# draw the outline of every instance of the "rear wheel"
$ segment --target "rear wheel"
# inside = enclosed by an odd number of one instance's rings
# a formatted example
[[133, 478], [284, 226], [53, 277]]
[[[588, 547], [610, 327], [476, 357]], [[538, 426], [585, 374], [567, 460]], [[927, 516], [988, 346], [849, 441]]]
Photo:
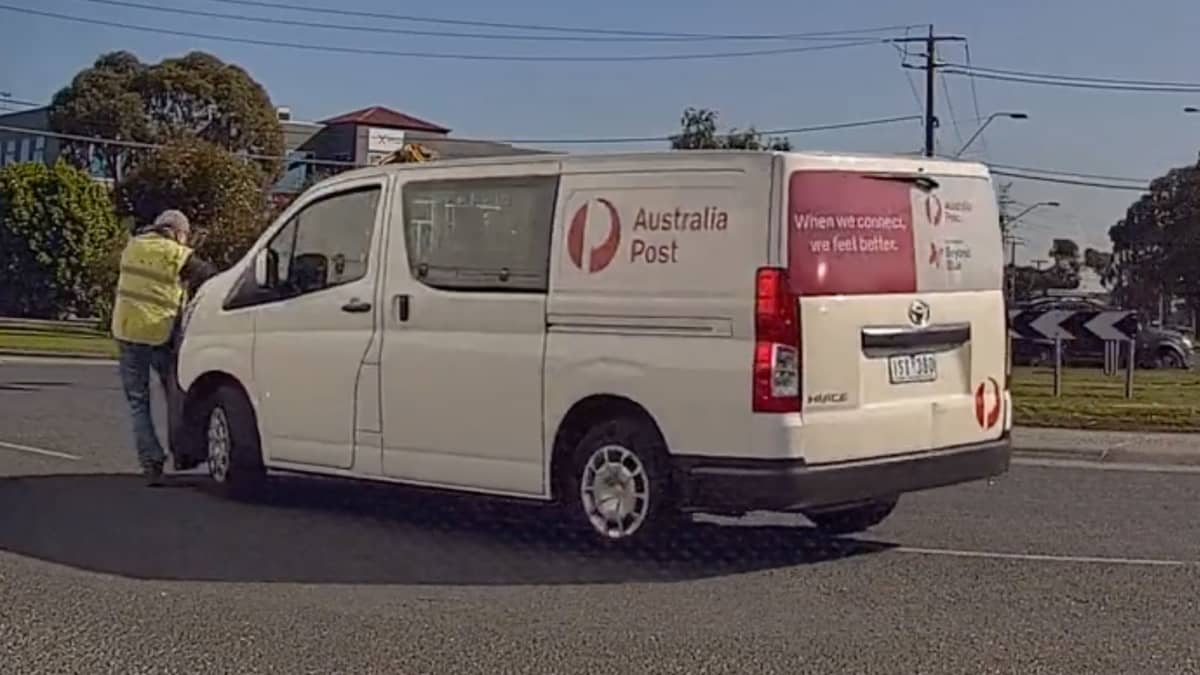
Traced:
[[1185, 366], [1183, 359], [1178, 353], [1171, 349], [1164, 349], [1159, 351], [1156, 358], [1156, 366], [1161, 369], [1181, 369]]
[[671, 492], [666, 448], [661, 436], [651, 423], [631, 417], [620, 417], [595, 424], [584, 434], [562, 467], [560, 499], [571, 521], [603, 542], [643, 541], [663, 531], [678, 516]]
[[227, 385], [219, 388], [207, 399], [202, 417], [209, 474], [222, 493], [233, 498], [247, 498], [256, 493], [265, 475], [256, 420], [250, 403], [240, 389]]
[[891, 514], [898, 502], [897, 497], [887, 500], [879, 500], [853, 507], [823, 511], [817, 511], [805, 514], [817, 527], [821, 532], [834, 535], [841, 535], [859, 533], [879, 524]]

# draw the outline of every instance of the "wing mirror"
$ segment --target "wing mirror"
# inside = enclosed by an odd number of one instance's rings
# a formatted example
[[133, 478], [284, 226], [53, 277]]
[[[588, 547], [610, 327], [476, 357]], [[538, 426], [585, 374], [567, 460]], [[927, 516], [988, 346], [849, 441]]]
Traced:
[[274, 251], [268, 248], [259, 251], [254, 260], [254, 274], [256, 285], [262, 288], [273, 288], [277, 286], [279, 282], [278, 257]]

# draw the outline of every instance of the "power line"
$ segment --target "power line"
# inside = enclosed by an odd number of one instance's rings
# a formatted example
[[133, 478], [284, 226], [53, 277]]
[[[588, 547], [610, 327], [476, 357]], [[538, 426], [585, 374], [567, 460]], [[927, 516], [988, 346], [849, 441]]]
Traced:
[[994, 68], [981, 66], [974, 66], [969, 63], [961, 64], [947, 62], [943, 64], [950, 68], [969, 69], [981, 73], [985, 73], [1043, 79], [1065, 80], [1106, 84], [1117, 84], [1151, 86], [1200, 88], [1200, 83], [1190, 82], [1143, 80], [1139, 79], [1117, 78], [1069, 75]]
[[947, 67], [943, 72], [952, 75], [974, 77], [990, 80], [1029, 84], [1096, 90], [1136, 92], [1177, 93], [1200, 93], [1200, 85], [1186, 87], [1172, 86], [1150, 86], [1127, 84], [1107, 84], [1083, 81], [1074, 81], [1051, 79], [1038, 79], [1023, 77], [994, 74], [972, 70], [962, 70], [957, 68]]
[[955, 111], [951, 94], [947, 78], [943, 75], [940, 79], [945, 96], [947, 108], [959, 146], [961, 147], [964, 141], [957, 115]]
[[[864, 37], [843, 33], [822, 34], [815, 33], [751, 35], [673, 36], [629, 35], [532, 35], [465, 32], [341, 24], [270, 17], [260, 17], [192, 9], [167, 7], [125, 0], [77, 0], [99, 5], [125, 7], [169, 14], [220, 19], [267, 25], [290, 26], [366, 33], [513, 41], [554, 42], [650, 43], [661, 42], [762, 41], [766, 40], [783, 41], [844, 41], [851, 37]], [[337, 13], [344, 14], [349, 10]]]
[[[1019, 179], [1085, 187], [1143, 192], [1149, 189], [1148, 185], [1137, 186], [1053, 176], [1036, 175], [1028, 172], [1058, 173], [1062, 176], [1095, 176], [1102, 179], [1132, 181], [1136, 179], [1088, 174], [1078, 174], [1026, 167], [1014, 167], [1022, 171], [1005, 170], [1009, 165], [990, 164], [991, 174]], [[0, 131], [101, 145], [148, 150], [161, 149], [167, 145], [137, 141], [129, 141], [77, 134], [71, 134], [0, 124]], [[921, 119], [920, 114], [887, 118], [761, 131], [765, 135], [782, 135], [808, 133], [894, 123]], [[621, 144], [668, 141], [672, 136], [644, 136], [636, 137], [541, 139], [505, 140], [500, 142], [515, 144]], [[284, 156], [250, 154], [241, 154], [247, 159], [305, 164], [356, 167], [364, 165], [349, 161], [313, 159]]]
[[27, 100], [25, 100], [9, 97], [0, 96], [0, 103], [17, 105], [31, 107], [44, 107], [46, 104], [39, 103]]
[[321, 15], [346, 16], [439, 25], [465, 26], [533, 31], [603, 35], [667, 38], [686, 38], [704, 40], [790, 40], [814, 37], [851, 36], [864, 34], [892, 32], [916, 27], [920, 24], [785, 34], [722, 34], [612, 29], [501, 22], [443, 18], [327, 7], [301, 6], [264, 0], [209, 0], [215, 3], [246, 7], [255, 7]]
[[919, 112], [923, 113], [924, 109], [924, 105], [908, 67], [907, 60], [909, 55], [907, 44], [903, 47], [898, 44], [891, 44], [896, 49], [900, 56], [900, 63], [902, 71], [908, 84]]
[[1148, 190], [1150, 186], [1138, 186], [1114, 184], [1044, 176], [1038, 176], [1025, 173], [997, 170], [993, 170], [991, 174], [1012, 178], [1074, 186], [1116, 190], [1143, 192]]
[[[973, 76], [969, 78], [970, 85], [970, 89], [975, 116], [978, 123], [984, 119], [981, 109], [978, 93], [976, 80]], [[969, 40], [963, 42], [966, 65], [971, 66], [972, 60]], [[980, 134], [980, 141], [984, 155], [989, 154], [990, 149], [986, 138], [986, 134]]]
[[[0, 125], [0, 131], [33, 136], [40, 136], [62, 140], [73, 141], [98, 145], [146, 150], [153, 150], [170, 147], [164, 144], [104, 138], [84, 135], [38, 130], [18, 126]], [[267, 161], [281, 161], [296, 164], [308, 164], [353, 167], [364, 166], [357, 163], [346, 161], [313, 159], [246, 153], [237, 153], [236, 156], [247, 159]]]
[[1044, 173], [1074, 178], [1093, 179], [1105, 181], [1132, 182], [1143, 184], [1150, 184], [1150, 179], [1096, 174], [1074, 172], [1061, 170], [1043, 169], [1003, 164], [988, 162], [988, 166], [1004, 170], [1023, 172]]
[[[150, 150], [168, 147], [163, 144], [105, 138], [80, 134], [63, 133], [10, 125], [0, 125], [0, 131], [80, 142]], [[902, 116], [761, 131], [762, 135], [791, 135], [890, 124], [921, 119], [919, 115]], [[558, 144], [562, 145], [581, 144], [625, 144], [669, 141], [673, 135], [658, 136], [542, 139], [505, 139], [497, 142], [512, 144]], [[264, 160], [277, 160], [298, 163], [325, 164], [341, 166], [360, 166], [352, 161], [304, 159], [283, 156], [265, 155], [246, 155], [249, 159]]]
[[154, 27], [95, 19], [0, 4], [0, 9], [23, 14], [94, 26], [102, 26], [139, 32], [224, 42], [322, 52], [424, 59], [500, 62], [634, 62], [712, 60], [791, 54], [842, 49], [886, 43], [884, 39], [859, 39], [836, 43], [809, 46], [723, 52], [600, 56], [557, 55], [553, 56], [529, 55], [513, 55], [413, 52], [246, 38]]
[[[922, 115], [906, 115], [892, 117], [800, 127], [758, 131], [763, 136], [781, 136], [891, 124], [922, 119]], [[622, 137], [610, 138], [525, 139], [506, 139], [502, 142], [513, 144], [558, 144], [563, 145], [580, 144], [618, 144], [668, 141], [677, 134], [662, 136]]]

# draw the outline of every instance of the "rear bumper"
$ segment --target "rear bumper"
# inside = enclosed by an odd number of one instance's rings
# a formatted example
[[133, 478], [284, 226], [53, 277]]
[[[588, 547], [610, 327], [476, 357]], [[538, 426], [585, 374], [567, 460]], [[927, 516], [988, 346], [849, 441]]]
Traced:
[[1006, 434], [998, 440], [919, 453], [832, 464], [808, 465], [801, 460], [753, 460], [728, 458], [680, 457], [673, 458], [674, 484], [680, 487], [682, 506], [687, 510], [723, 513], [742, 513], [754, 510], [789, 511], [811, 510], [896, 496], [905, 493], [982, 479], [1004, 473], [1010, 465], [1011, 438]]

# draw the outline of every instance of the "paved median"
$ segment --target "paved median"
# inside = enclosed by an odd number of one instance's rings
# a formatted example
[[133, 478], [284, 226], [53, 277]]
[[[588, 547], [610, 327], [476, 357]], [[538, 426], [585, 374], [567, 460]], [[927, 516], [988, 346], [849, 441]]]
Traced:
[[1017, 427], [1013, 433], [1014, 451], [1020, 456], [1118, 463], [1134, 463], [1200, 466], [1200, 433], [1166, 433], [1099, 431], [1086, 431], [1066, 429]]

